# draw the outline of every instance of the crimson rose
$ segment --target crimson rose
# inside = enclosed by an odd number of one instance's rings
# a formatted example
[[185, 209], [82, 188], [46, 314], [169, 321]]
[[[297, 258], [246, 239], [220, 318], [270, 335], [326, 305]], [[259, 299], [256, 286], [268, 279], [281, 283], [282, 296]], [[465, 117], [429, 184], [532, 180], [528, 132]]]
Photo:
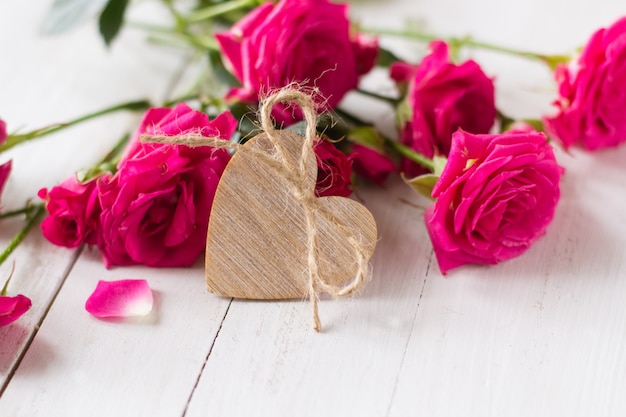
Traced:
[[96, 244], [96, 234], [99, 222], [100, 206], [95, 180], [80, 184], [73, 175], [59, 185], [54, 187], [49, 191], [45, 188], [40, 189], [38, 196], [46, 202], [46, 208], [49, 214], [41, 224], [43, 235], [53, 244], [70, 248], [76, 247], [84, 243], [91, 244]]
[[[495, 121], [496, 113], [493, 81], [487, 77], [478, 64], [470, 59], [459, 66], [451, 62], [447, 44], [441, 41], [435, 41], [430, 44], [431, 53], [423, 59], [419, 65], [414, 66], [401, 62], [393, 64], [391, 68], [391, 76], [406, 93], [406, 98], [399, 110], [400, 119], [400, 137], [402, 142], [424, 156], [431, 158], [436, 154], [445, 156], [449, 153], [452, 134], [459, 128], [472, 133], [488, 133]], [[410, 177], [423, 173], [423, 169], [405, 158], [403, 162], [403, 171]]]
[[354, 170], [356, 174], [378, 185], [382, 185], [390, 174], [398, 170], [391, 159], [377, 150], [360, 144], [353, 144], [350, 155], [354, 166]]
[[325, 140], [318, 140], [313, 148], [317, 158], [318, 172], [315, 191], [317, 197], [330, 196], [341, 196], [345, 197], [349, 196], [352, 192], [350, 188], [351, 182], [351, 172], [352, 164], [350, 159], [330, 142]]

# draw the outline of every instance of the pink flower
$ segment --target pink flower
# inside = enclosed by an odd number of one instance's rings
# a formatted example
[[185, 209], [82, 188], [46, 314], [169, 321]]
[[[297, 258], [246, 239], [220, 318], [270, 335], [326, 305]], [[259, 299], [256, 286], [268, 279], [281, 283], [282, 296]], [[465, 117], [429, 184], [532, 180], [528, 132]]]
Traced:
[[140, 279], [126, 279], [128, 280], [108, 281], [99, 281], [95, 290], [86, 301], [85, 308], [89, 313], [98, 318], [113, 317], [135, 317], [148, 315], [151, 311], [153, 306], [153, 294], [146, 280]]
[[12, 161], [10, 160], [2, 164], [0, 164], [0, 195], [1, 195], [3, 191], [11, 171], [12, 165]]
[[350, 159], [342, 152], [335, 147], [330, 141], [320, 140], [315, 145], [314, 150], [317, 156], [318, 172], [316, 187], [316, 194], [318, 197], [329, 196], [349, 196], [352, 192], [350, 188], [351, 182], [351, 171], [352, 165]]
[[23, 295], [12, 296], [0, 295], [0, 326], [4, 326], [9, 324], [21, 317], [26, 312], [29, 310], [32, 304], [30, 299]]
[[[9, 161], [4, 163], [0, 165], [0, 195], [1, 195], [9, 175], [12, 167], [12, 163], [9, 159]], [[8, 136], [6, 129], [6, 123], [0, 118], [0, 144], [3, 144], [6, 140]]]
[[453, 136], [448, 161], [431, 195], [438, 200], [425, 211], [425, 221], [442, 273], [467, 263], [492, 264], [518, 256], [528, 249], [546, 230], [554, 215], [556, 205], [559, 199], [559, 182], [562, 170], [557, 163], [552, 149], [543, 134], [514, 132], [495, 135], [475, 135], [459, 130]]
[[70, 248], [76, 247], [84, 243], [95, 245], [100, 213], [100, 207], [95, 179], [86, 183], [79, 183], [73, 175], [59, 185], [54, 187], [49, 191], [45, 188], [40, 189], [38, 196], [46, 202], [46, 208], [49, 214], [41, 224], [43, 235], [53, 244]]
[[3, 144], [6, 140], [8, 136], [6, 128], [6, 123], [4, 120], [0, 119], [0, 144]]
[[[99, 179], [97, 185], [102, 209], [97, 242], [107, 266], [141, 264], [156, 267], [178, 267], [191, 265], [204, 250], [210, 210], [218, 182], [230, 158], [227, 151], [204, 147], [192, 148], [180, 145], [158, 144], [147, 144], [133, 141], [116, 174]], [[191, 133], [220, 138], [227, 140], [234, 134], [237, 122], [229, 112], [225, 112], [211, 122], [205, 114], [193, 110], [183, 103], [172, 109], [153, 109], [147, 112], [138, 133], [149, 133], [172, 135]]]
[[550, 134], [559, 138], [565, 147], [578, 143], [590, 150], [613, 146], [626, 141], [626, 95], [623, 90], [626, 83], [626, 16], [606, 29], [601, 29], [594, 33], [577, 60], [567, 65], [558, 65], [555, 75], [559, 88], [559, 97], [554, 103], [558, 110], [556, 115], [545, 119], [546, 126]]
[[[222, 51], [236, 78], [242, 83], [242, 87], [232, 89], [228, 96], [244, 102], [259, 102], [259, 96], [294, 82], [304, 85], [318, 87], [321, 94], [320, 103], [324, 101], [327, 108], [335, 108], [346, 93], [357, 86], [359, 76], [367, 72], [373, 67], [377, 53], [377, 42], [359, 35], [351, 36], [350, 23], [347, 16], [348, 6], [344, 4], [334, 4], [326, 0], [281, 0], [275, 5], [269, 2], [258, 7], [232, 27], [230, 31], [216, 35]], [[287, 122], [293, 119], [292, 114], [283, 109], [282, 115], [274, 112], [280, 122]]]
[[392, 160], [375, 149], [359, 144], [353, 144], [351, 155], [355, 173], [360, 176], [378, 185], [382, 185], [390, 174], [398, 170]]
[[[400, 132], [401, 142], [425, 156], [431, 158], [436, 154], [445, 156], [449, 154], [452, 134], [459, 128], [472, 133], [488, 133], [495, 121], [496, 113], [493, 81], [486, 76], [478, 64], [470, 59], [459, 66], [450, 61], [448, 47], [443, 41], [435, 41], [430, 44], [431, 53], [423, 59], [419, 65], [415, 66], [400, 62], [392, 65], [391, 76], [399, 85], [402, 90], [406, 90], [406, 98], [399, 110], [401, 118]], [[423, 169], [408, 160], [403, 160], [403, 171], [410, 177], [423, 173]], [[409, 114], [403, 115], [403, 111]]]

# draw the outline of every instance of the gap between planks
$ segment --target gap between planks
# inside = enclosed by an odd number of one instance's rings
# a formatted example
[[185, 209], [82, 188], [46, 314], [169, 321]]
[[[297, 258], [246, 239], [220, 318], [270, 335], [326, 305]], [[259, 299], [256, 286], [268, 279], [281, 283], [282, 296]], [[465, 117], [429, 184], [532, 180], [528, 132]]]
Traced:
[[76, 250], [64, 272], [61, 279], [54, 290], [51, 298], [48, 304], [44, 310], [40, 318], [34, 327], [26, 342], [23, 346], [21, 351], [16, 361], [9, 371], [4, 383], [0, 388], [0, 398], [1, 398], [16, 372], [34, 340], [39, 330], [56, 300], [68, 277], [84, 249], [84, 245]]
[[[408, 338], [407, 338], [401, 362], [400, 363], [400, 370], [404, 367], [404, 363], [406, 358], [407, 352], [409, 346], [414, 333], [413, 330], [417, 317], [422, 298], [424, 293], [432, 262], [433, 262], [434, 250], [431, 250], [426, 270], [424, 275], [424, 279], [415, 310], [411, 323], [411, 331]], [[400, 376], [401, 372], [399, 371], [396, 377], [393, 389], [390, 398], [389, 404], [386, 411], [385, 416], [388, 417], [390, 414], [392, 405], [393, 405], [396, 394]]]
[[211, 355], [229, 311], [234, 299], [235, 298], [231, 298], [225, 311], [216, 333], [214, 337], [208, 352], [198, 375], [189, 395], [184, 409], [181, 417], [185, 417], [194, 394], [197, 388], [206, 366]]

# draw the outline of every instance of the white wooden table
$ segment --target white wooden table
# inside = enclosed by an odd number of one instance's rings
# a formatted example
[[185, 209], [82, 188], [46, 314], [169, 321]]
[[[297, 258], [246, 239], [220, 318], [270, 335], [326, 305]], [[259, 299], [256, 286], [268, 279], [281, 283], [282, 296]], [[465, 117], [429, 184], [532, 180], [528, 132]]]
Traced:
[[[373, 278], [358, 297], [320, 303], [325, 333], [311, 331], [308, 302], [251, 302], [220, 298], [205, 292], [202, 262], [190, 269], [104, 268], [96, 251], [74, 251], [52, 246], [35, 230], [12, 256], [18, 265], [9, 292], [29, 295], [34, 307], [21, 320], [0, 329], [0, 416], [460, 416], [626, 416], [626, 146], [622, 147], [589, 155], [577, 150], [557, 156], [567, 170], [562, 182], [562, 198], [549, 233], [522, 257], [495, 267], [463, 267], [441, 277], [422, 220], [422, 212], [399, 198], [425, 204], [400, 183], [392, 181], [386, 190], [360, 189], [379, 226], [380, 242], [373, 260]], [[146, 44], [142, 32], [126, 30], [109, 52], [102, 45], [93, 23], [62, 37], [40, 38], [37, 30], [51, 0], [0, 2], [0, 114], [11, 130], [19, 126], [33, 128], [68, 119], [126, 100], [146, 97], [158, 101], [169, 95], [186, 61], [183, 53]], [[463, 1], [370, 0], [354, 2], [351, 14], [368, 26], [399, 28], [408, 16], [420, 20], [439, 33], [466, 35], [514, 47], [556, 53], [571, 50], [584, 43], [592, 31], [626, 14], [626, 3], [609, 0]], [[19, 207], [41, 187], [54, 185], [77, 169], [94, 163], [123, 133], [137, 125], [136, 115], [114, 115], [16, 149], [2, 158], [14, 157], [14, 169], [2, 200], [7, 209]], [[540, 65], [487, 53], [474, 53], [487, 72], [497, 76], [498, 107], [519, 118], [549, 111], [554, 89], [550, 73]], [[119, 322], [97, 320], [85, 312], [84, 303], [99, 279], [146, 278], [156, 295], [155, 312], [146, 320]], [[345, 102], [389, 131], [394, 116], [389, 109], [352, 97]], [[20, 227], [19, 220], [1, 222], [0, 243], [2, 247]], [[371, 77], [365, 82], [385, 93], [392, 87], [380, 77]], [[144, 16], [157, 15], [159, 9], [144, 1], [135, 13]], [[396, 43], [397, 52], [417, 58], [410, 43]], [[0, 279], [8, 275], [11, 261], [0, 268]]]

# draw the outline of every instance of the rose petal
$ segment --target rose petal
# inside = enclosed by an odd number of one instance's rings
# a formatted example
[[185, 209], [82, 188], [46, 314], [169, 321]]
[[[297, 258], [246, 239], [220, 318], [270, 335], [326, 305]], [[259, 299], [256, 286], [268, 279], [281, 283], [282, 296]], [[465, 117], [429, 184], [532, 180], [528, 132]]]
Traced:
[[91, 314], [96, 317], [128, 317], [145, 316], [151, 312], [153, 304], [153, 297], [152, 292], [146, 280], [140, 279], [127, 279], [129, 280], [107, 281], [99, 280], [96, 288], [86, 302], [85, 309]]
[[18, 295], [13, 297], [5, 296], [0, 296], [0, 326], [4, 326], [9, 324], [16, 320], [29, 310], [32, 304], [30, 299], [23, 295]]

